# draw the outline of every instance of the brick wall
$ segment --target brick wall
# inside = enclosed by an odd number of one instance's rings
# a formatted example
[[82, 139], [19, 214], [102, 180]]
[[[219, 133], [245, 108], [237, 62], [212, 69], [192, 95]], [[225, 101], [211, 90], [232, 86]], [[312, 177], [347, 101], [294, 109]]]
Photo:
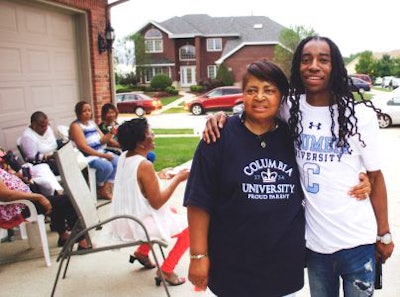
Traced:
[[111, 102], [111, 81], [109, 63], [109, 53], [105, 52], [101, 54], [98, 53], [97, 38], [99, 32], [104, 32], [107, 21], [107, 0], [52, 0], [48, 2], [58, 3], [70, 7], [86, 11], [88, 16], [88, 20], [90, 55], [90, 60], [92, 76], [93, 102], [94, 116], [95, 120], [99, 120], [100, 118], [101, 107], [104, 103]]
[[234, 77], [235, 84], [240, 83], [244, 74], [245, 74], [247, 65], [255, 61], [263, 59], [272, 60], [274, 57], [274, 46], [270, 45], [255, 45], [253, 46], [246, 46], [241, 49], [237, 52], [224, 61], [225, 65], [232, 70]]

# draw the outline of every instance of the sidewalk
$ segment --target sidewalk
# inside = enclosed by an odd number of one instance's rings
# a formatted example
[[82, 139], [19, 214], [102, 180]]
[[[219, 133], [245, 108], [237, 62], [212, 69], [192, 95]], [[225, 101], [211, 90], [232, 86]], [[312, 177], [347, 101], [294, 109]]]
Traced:
[[180, 104], [190, 100], [192, 98], [196, 97], [196, 95], [189, 93], [188, 93], [184, 91], [180, 91], [178, 95], [182, 95], [182, 97], [164, 106], [160, 109], [153, 112], [151, 113], [155, 115], [160, 114], [166, 110], [170, 109], [171, 108], [178, 107]]
[[[89, 296], [104, 297], [115, 296], [122, 297], [129, 296], [154, 297], [165, 296], [162, 287], [156, 287], [154, 281], [155, 270], [142, 270], [137, 262], [133, 265], [128, 262], [130, 249], [114, 250], [82, 256], [74, 256], [71, 260], [66, 279], [60, 279], [57, 290], [56, 296]], [[56, 256], [59, 250], [56, 246], [56, 233], [48, 233], [52, 257], [52, 266], [48, 268], [44, 266], [44, 262], [41, 249], [26, 253], [26, 242], [21, 240], [10, 243], [0, 243], [0, 263], [4, 263], [4, 259], [13, 259], [11, 263], [0, 265], [1, 296], [49, 296], [57, 269]], [[383, 267], [383, 289], [375, 292], [375, 297], [400, 297], [400, 195], [399, 178], [400, 158], [397, 157], [400, 150], [400, 128], [381, 129], [384, 165], [383, 170], [387, 186], [389, 206], [389, 218], [396, 248], [392, 256]], [[181, 286], [169, 287], [171, 296], [180, 297], [203, 297], [207, 295], [202, 292], [195, 292], [192, 285], [188, 282]], [[185, 183], [181, 183], [178, 187], [170, 201], [171, 206], [175, 207], [179, 213], [185, 214], [186, 210], [182, 205]], [[186, 253], [178, 265], [176, 271], [178, 275], [186, 276], [189, 263], [188, 253]], [[309, 297], [309, 291], [306, 277], [304, 288], [295, 297]], [[108, 207], [102, 207], [101, 212], [101, 217], [108, 217]], [[29, 256], [31, 260], [20, 260]]]

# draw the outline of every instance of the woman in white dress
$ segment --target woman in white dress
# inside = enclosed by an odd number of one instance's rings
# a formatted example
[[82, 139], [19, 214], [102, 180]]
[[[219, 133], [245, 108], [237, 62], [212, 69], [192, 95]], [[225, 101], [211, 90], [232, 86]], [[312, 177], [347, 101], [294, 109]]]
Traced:
[[[146, 159], [147, 154], [154, 149], [154, 135], [148, 124], [147, 120], [143, 118], [135, 118], [119, 126], [118, 133], [118, 139], [123, 152], [119, 158], [115, 180], [111, 211], [111, 216], [127, 214], [136, 216], [143, 222], [150, 233], [150, 237], [169, 241], [176, 236], [177, 240], [161, 267], [165, 280], [171, 285], [179, 285], [185, 283], [185, 278], [179, 277], [174, 273], [174, 269], [182, 255], [189, 248], [189, 237], [186, 216], [177, 214], [168, 206], [167, 202], [178, 185], [188, 177], [189, 172], [186, 168], [174, 175], [168, 185], [162, 190], [152, 162]], [[128, 220], [116, 220], [112, 226], [112, 235], [122, 241], [133, 240], [146, 240], [144, 233], [138, 225]], [[133, 263], [137, 259], [145, 268], [150, 269], [155, 267], [148, 257], [150, 248], [148, 244], [142, 244], [134, 253], [129, 260]], [[160, 285], [161, 279], [158, 271], [155, 279], [156, 285]]]

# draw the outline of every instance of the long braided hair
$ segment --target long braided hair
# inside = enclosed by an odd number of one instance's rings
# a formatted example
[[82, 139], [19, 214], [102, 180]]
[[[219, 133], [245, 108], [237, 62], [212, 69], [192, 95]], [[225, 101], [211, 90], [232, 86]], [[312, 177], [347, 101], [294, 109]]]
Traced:
[[[297, 147], [301, 147], [301, 138], [300, 136], [303, 131], [302, 121], [302, 114], [300, 110], [300, 95], [305, 94], [305, 89], [300, 76], [300, 67], [303, 48], [310, 40], [324, 41], [329, 45], [331, 58], [331, 69], [330, 80], [328, 86], [330, 90], [329, 105], [331, 120], [332, 147], [335, 143], [339, 150], [341, 156], [347, 150], [350, 154], [349, 147], [350, 147], [348, 140], [350, 136], [356, 135], [364, 147], [366, 144], [362, 139], [357, 126], [358, 120], [355, 114], [355, 105], [361, 103], [372, 108], [378, 113], [380, 113], [369, 100], [365, 100], [363, 96], [360, 92], [361, 100], [357, 103], [352, 93], [349, 83], [352, 84], [351, 80], [348, 76], [344, 65], [343, 58], [337, 45], [327, 37], [311, 36], [302, 40], [297, 47], [293, 56], [290, 81], [290, 93], [289, 100], [291, 104], [289, 121], [288, 121], [290, 132], [294, 140]], [[338, 114], [337, 118], [338, 128], [338, 134], [335, 133], [335, 118], [334, 105], [337, 105]]]

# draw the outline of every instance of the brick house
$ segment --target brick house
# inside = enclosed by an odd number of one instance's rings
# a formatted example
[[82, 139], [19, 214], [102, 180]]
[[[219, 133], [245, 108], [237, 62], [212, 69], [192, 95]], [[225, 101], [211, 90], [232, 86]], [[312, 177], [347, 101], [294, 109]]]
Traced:
[[254, 61], [260, 59], [272, 60], [274, 56], [274, 48], [279, 42], [280, 31], [286, 28], [265, 16], [223, 17], [211, 17], [205, 14], [185, 15], [181, 17], [174, 17], [159, 23], [151, 21], [136, 32], [141, 34], [144, 39], [146, 51], [149, 55], [151, 61], [144, 64], [137, 63], [138, 72], [142, 83], [149, 83], [155, 74], [167, 74], [179, 87], [187, 87], [198, 83], [203, 80], [215, 78], [218, 66], [224, 63], [233, 74], [235, 82], [239, 82], [245, 70], [245, 66]]
[[77, 101], [84, 100], [90, 102], [94, 111], [95, 119], [99, 119], [101, 106], [105, 103], [112, 101], [114, 90], [111, 55], [109, 51], [99, 52], [98, 45], [98, 35], [104, 36], [105, 29], [109, 18], [109, 9], [112, 5], [106, 0], [87, 1], [77, 0], [32, 0], [28, 1], [18, 0], [0, 0], [0, 146], [10, 149], [15, 148], [17, 138], [29, 123], [32, 112], [39, 110], [44, 111], [49, 117], [53, 128], [60, 124], [67, 125], [75, 118], [74, 111], [74, 106]]

